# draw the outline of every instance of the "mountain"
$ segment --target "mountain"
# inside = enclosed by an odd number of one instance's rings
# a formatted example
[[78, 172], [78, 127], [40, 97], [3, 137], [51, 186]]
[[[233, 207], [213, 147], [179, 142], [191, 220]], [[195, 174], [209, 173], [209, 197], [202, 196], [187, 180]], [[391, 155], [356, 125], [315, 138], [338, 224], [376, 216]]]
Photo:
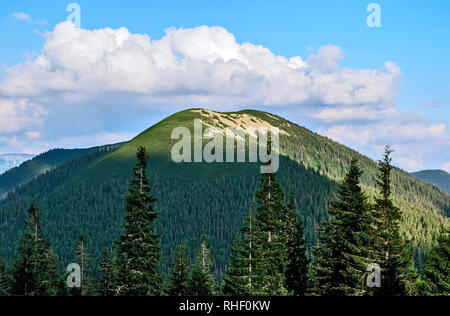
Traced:
[[[344, 146], [270, 113], [248, 110], [232, 113], [222, 113], [199, 109], [191, 109], [174, 114], [151, 127], [130, 141], [112, 150], [102, 149], [87, 153], [40, 176], [19, 188], [0, 203], [0, 248], [11, 259], [22, 231], [26, 208], [33, 200], [41, 209], [44, 230], [64, 266], [73, 261], [73, 246], [79, 235], [84, 234], [97, 264], [104, 248], [113, 246], [112, 242], [122, 231], [121, 225], [124, 214], [124, 198], [136, 161], [135, 154], [138, 146], [145, 146], [150, 153], [149, 174], [153, 193], [157, 198], [156, 208], [159, 213], [157, 229], [162, 239], [162, 252], [161, 269], [165, 271], [179, 243], [184, 242], [191, 256], [199, 243], [202, 234], [206, 234], [212, 247], [216, 275], [221, 276], [229, 259], [230, 247], [242, 224], [242, 217], [247, 215], [260, 179], [260, 163], [174, 163], [171, 158], [171, 147], [179, 141], [170, 139], [173, 128], [184, 127], [193, 132], [195, 119], [201, 119], [206, 126], [218, 128], [229, 126], [240, 126], [246, 128], [254, 126], [274, 126], [280, 128], [280, 166], [277, 175], [286, 193], [293, 190], [298, 206], [299, 216], [306, 224], [305, 235], [309, 247], [314, 243], [317, 229], [322, 221], [329, 219], [327, 210], [330, 201], [334, 198], [338, 183], [344, 176], [353, 158], [358, 158], [364, 173], [362, 178], [363, 188], [372, 200], [376, 193], [375, 184], [377, 165], [374, 161]], [[404, 238], [411, 241], [417, 263], [421, 264], [430, 245], [442, 225], [449, 225], [450, 197], [434, 186], [424, 182], [399, 169], [394, 169], [393, 174], [393, 191], [396, 203], [404, 212], [401, 229]]]
[[416, 172], [414, 173], [410, 173], [414, 176], [419, 179], [428, 183], [434, 184], [442, 190], [450, 194], [450, 175], [448, 172], [441, 170], [425, 170], [423, 171]]
[[[6, 197], [7, 194], [16, 188], [26, 183], [40, 175], [50, 171], [59, 166], [92, 151], [98, 150], [98, 146], [93, 148], [83, 149], [56, 149], [50, 150], [22, 163], [0, 175], [0, 200]], [[32, 158], [32, 155], [19, 155], [26, 161], [25, 157]], [[10, 157], [10, 155], [4, 155], [4, 157]]]
[[4, 154], [0, 155], [0, 175], [4, 173], [6, 171], [10, 169], [18, 166], [25, 161], [30, 159], [33, 158], [33, 155], [27, 154]]

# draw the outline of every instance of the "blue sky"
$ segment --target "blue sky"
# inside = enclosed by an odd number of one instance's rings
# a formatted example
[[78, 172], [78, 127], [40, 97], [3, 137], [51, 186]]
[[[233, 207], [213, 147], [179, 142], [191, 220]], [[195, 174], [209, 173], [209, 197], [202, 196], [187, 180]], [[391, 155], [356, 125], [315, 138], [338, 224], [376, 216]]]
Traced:
[[[196, 30], [199, 26], [219, 26], [234, 36], [237, 44], [249, 43], [262, 46], [275, 55], [289, 57], [300, 56], [312, 73], [315, 65], [323, 70], [323, 65], [332, 62], [331, 68], [325, 72], [335, 74], [342, 81], [341, 69], [384, 71], [386, 62], [395, 63], [396, 70], [388, 69], [386, 78], [397, 86], [390, 91], [379, 82], [385, 80], [383, 76], [375, 76], [362, 83], [379, 94], [394, 94], [388, 98], [377, 95], [350, 101], [335, 94], [318, 95], [315, 89], [312, 97], [292, 100], [288, 97], [268, 95], [261, 99], [251, 97], [243, 93], [245, 99], [221, 98], [226, 92], [218, 91], [215, 86], [208, 102], [198, 98], [186, 103], [193, 106], [205, 104], [212, 109], [260, 108], [288, 117], [298, 123], [333, 138], [374, 158], [379, 156], [383, 143], [389, 143], [398, 149], [398, 165], [410, 171], [426, 168], [443, 168], [450, 171], [449, 142], [450, 70], [450, 1], [437, 1], [375, 1], [381, 6], [381, 28], [368, 28], [366, 7], [371, 1], [349, 0], [281, 1], [91, 1], [78, 0], [81, 10], [81, 28], [87, 30], [125, 27], [130, 34], [147, 34], [153, 41], [166, 37], [165, 30], [171, 27]], [[55, 94], [55, 87], [38, 89], [37, 93], [23, 94], [10, 92], [6, 78], [13, 76], [23, 79], [23, 74], [9, 71], [17, 64], [35, 60], [39, 55], [54, 56], [52, 52], [43, 52], [43, 47], [49, 40], [48, 34], [67, 17], [66, 7], [71, 1], [4, 1], [0, 9], [0, 38], [3, 44], [0, 50], [0, 63], [4, 64], [0, 79], [0, 103], [3, 98], [5, 111], [14, 111], [15, 107], [33, 107], [33, 113], [16, 111], [17, 124], [9, 122], [10, 128], [0, 128], [0, 152], [21, 151], [35, 152], [54, 146], [80, 146], [89, 133], [95, 133], [99, 138], [88, 138], [92, 143], [129, 137], [177, 109], [174, 98], [155, 100], [147, 91], [131, 98], [122, 96], [109, 113], [96, 107], [101, 94], [91, 99], [79, 95], [80, 89], [70, 95], [77, 95], [76, 101], [63, 99], [48, 100]], [[17, 126], [39, 118], [40, 130], [24, 130]], [[80, 119], [76, 127], [64, 121], [63, 116]], [[170, 93], [175, 95], [187, 89], [183, 86], [171, 88]], [[387, 126], [390, 132], [383, 136], [371, 135]], [[131, 109], [127, 104], [137, 99], [144, 105]], [[189, 34], [176, 35], [178, 46]], [[339, 51], [331, 49], [318, 53], [321, 47], [338, 47]], [[396, 131], [392, 126], [398, 126], [400, 136], [394, 135]], [[315, 76], [312, 81], [323, 80], [323, 76]], [[356, 77], [352, 77], [347, 84], [355, 84]], [[31, 68], [24, 67], [21, 71], [31, 73]], [[370, 80], [374, 80], [376, 88], [370, 88]], [[54, 106], [66, 101], [67, 107]], [[340, 119], [334, 118], [342, 113], [347, 113]], [[339, 60], [338, 67], [333, 64], [335, 59]], [[314, 65], [312, 55], [318, 56]], [[93, 130], [95, 123], [101, 127]], [[359, 135], [366, 135], [363, 142]], [[201, 38], [200, 32], [194, 33]]]

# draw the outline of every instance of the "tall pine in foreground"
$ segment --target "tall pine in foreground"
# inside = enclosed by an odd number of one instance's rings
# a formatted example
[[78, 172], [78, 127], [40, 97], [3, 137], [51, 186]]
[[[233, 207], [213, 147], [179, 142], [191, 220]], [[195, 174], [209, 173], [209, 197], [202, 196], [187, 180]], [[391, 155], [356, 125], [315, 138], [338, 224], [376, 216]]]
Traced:
[[191, 269], [188, 285], [188, 295], [193, 296], [209, 296], [216, 295], [216, 288], [215, 279], [211, 271], [213, 265], [213, 261], [210, 254], [210, 250], [207, 244], [207, 239], [205, 235], [202, 235], [202, 240], [199, 248], [196, 255], [195, 262]]
[[148, 179], [146, 175], [148, 156], [144, 147], [139, 147], [137, 153], [137, 158], [138, 162], [133, 171], [133, 177], [130, 183], [129, 193], [126, 199], [126, 207], [127, 214], [125, 217], [124, 232], [116, 242], [116, 250], [117, 286], [116, 291], [118, 295], [125, 296], [151, 296], [160, 294], [160, 287], [161, 279], [158, 273], [158, 266], [160, 258], [160, 237], [155, 232], [155, 224], [158, 214], [154, 210], [154, 204], [156, 201], [151, 192]]
[[189, 259], [186, 252], [183, 244], [178, 246], [176, 255], [173, 262], [170, 273], [170, 278], [168, 288], [166, 292], [170, 296], [184, 296], [188, 295], [189, 269]]
[[7, 272], [7, 268], [6, 263], [2, 254], [1, 252], [0, 254], [0, 296], [7, 296], [8, 294], [8, 285]]
[[314, 249], [314, 259], [313, 268], [314, 286], [313, 295], [330, 296], [359, 295], [365, 294], [365, 272], [367, 265], [370, 261], [369, 256], [369, 249], [361, 244], [361, 233], [370, 230], [370, 224], [367, 220], [368, 210], [367, 198], [360, 187], [360, 182], [361, 171], [357, 160], [352, 160], [349, 170], [339, 189], [336, 200], [332, 202], [329, 211], [332, 217], [330, 221], [323, 223], [323, 228], [319, 231], [318, 244]]
[[240, 236], [235, 241], [232, 249], [231, 262], [227, 269], [224, 279], [223, 294], [233, 296], [250, 296], [256, 293], [254, 288], [255, 284], [254, 278], [255, 266], [255, 248], [254, 244], [255, 240], [255, 230], [253, 226], [253, 221], [252, 208], [250, 208], [250, 214], [245, 219], [246, 224], [242, 227]]
[[285, 284], [286, 278], [286, 270], [288, 262], [288, 254], [286, 242], [287, 236], [285, 228], [286, 210], [284, 199], [284, 194], [280, 184], [277, 180], [274, 173], [267, 173], [262, 175], [261, 180], [261, 187], [256, 193], [256, 197], [258, 205], [255, 216], [255, 228], [257, 232], [255, 236], [255, 263], [254, 286], [255, 295], [283, 296], [288, 294]]
[[294, 195], [295, 194], [291, 191], [287, 208], [287, 215], [286, 224], [287, 238], [288, 264], [286, 268], [286, 289], [297, 296], [304, 296], [309, 292], [310, 286], [310, 278], [308, 270], [309, 265], [309, 261], [305, 244], [304, 229], [302, 222], [297, 218], [296, 205]]
[[19, 241], [18, 252], [18, 257], [14, 260], [11, 276], [11, 294], [19, 296], [54, 296], [58, 294], [58, 283], [59, 279], [57, 259], [51, 248], [50, 244], [43, 234], [41, 224], [41, 219], [38, 208], [32, 205], [28, 210], [29, 219], [25, 221], [25, 230], [23, 238]]
[[372, 289], [374, 295], [390, 296], [411, 295], [415, 293], [418, 279], [409, 250], [400, 233], [400, 223], [402, 216], [400, 209], [393, 204], [391, 193], [391, 172], [393, 168], [391, 164], [391, 156], [392, 150], [386, 145], [383, 159], [378, 162], [380, 175], [377, 180], [377, 184], [379, 188], [379, 197], [376, 199], [374, 207], [374, 218], [376, 222], [377, 233], [375, 246], [380, 263], [381, 271], [381, 287]]
[[450, 296], [450, 229], [442, 230], [442, 233], [439, 237], [436, 244], [431, 251], [427, 262], [424, 267], [422, 281], [420, 287], [420, 294], [427, 296]]

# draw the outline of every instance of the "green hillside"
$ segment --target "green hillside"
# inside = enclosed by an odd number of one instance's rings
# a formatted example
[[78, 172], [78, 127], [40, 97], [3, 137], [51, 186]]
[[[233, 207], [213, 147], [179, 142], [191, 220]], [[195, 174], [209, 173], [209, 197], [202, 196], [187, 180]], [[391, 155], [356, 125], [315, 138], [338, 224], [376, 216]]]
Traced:
[[[170, 138], [173, 128], [183, 126], [192, 131], [194, 118], [202, 119], [205, 125], [220, 127], [239, 125], [244, 127], [266, 125], [278, 126], [281, 131], [280, 141], [281, 161], [277, 176], [286, 191], [293, 190], [300, 210], [300, 217], [306, 222], [306, 240], [309, 245], [314, 243], [316, 230], [322, 221], [328, 219], [327, 206], [336, 193], [337, 184], [343, 176], [352, 158], [359, 157], [364, 174], [362, 178], [366, 192], [373, 197], [375, 178], [377, 171], [375, 162], [346, 147], [281, 118], [267, 113], [251, 110], [234, 113], [220, 113], [197, 109], [178, 112], [148, 129], [129, 142], [110, 152], [106, 150], [93, 152], [82, 156], [41, 176], [22, 187], [0, 204], [0, 248], [11, 258], [21, 231], [27, 205], [33, 200], [41, 207], [44, 228], [63, 264], [72, 263], [74, 242], [81, 233], [85, 235], [97, 261], [104, 247], [112, 247], [111, 240], [117, 237], [121, 231], [121, 224], [124, 213], [123, 200], [135, 161], [135, 152], [139, 145], [147, 147], [150, 154], [149, 173], [154, 195], [158, 198], [156, 207], [160, 214], [157, 225], [158, 232], [162, 234], [162, 256], [161, 267], [165, 272], [176, 246], [184, 240], [188, 249], [195, 249], [203, 232], [211, 242], [217, 276], [222, 274], [228, 259], [231, 244], [242, 223], [242, 216], [246, 215], [259, 182], [260, 165], [256, 163], [172, 163], [169, 152], [176, 141]], [[436, 188], [417, 179], [405, 172], [397, 169], [393, 175], [395, 200], [404, 212], [402, 230], [405, 238], [413, 242], [418, 263], [422, 263], [423, 257], [442, 225], [449, 225], [450, 197]]]
[[442, 190], [450, 194], [450, 175], [448, 172], [441, 170], [425, 170], [423, 171], [416, 172], [411, 174], [421, 180], [425, 182], [430, 183], [435, 185]]
[[[11, 169], [0, 175], [0, 199], [5, 198], [7, 194], [12, 191], [17, 187], [26, 183], [40, 175], [50, 171], [61, 165], [77, 158], [87, 153], [97, 150], [97, 146], [93, 148], [83, 149], [56, 149], [50, 150], [39, 155], [30, 160], [26, 161], [19, 166]], [[115, 147], [112, 145], [111, 149]]]

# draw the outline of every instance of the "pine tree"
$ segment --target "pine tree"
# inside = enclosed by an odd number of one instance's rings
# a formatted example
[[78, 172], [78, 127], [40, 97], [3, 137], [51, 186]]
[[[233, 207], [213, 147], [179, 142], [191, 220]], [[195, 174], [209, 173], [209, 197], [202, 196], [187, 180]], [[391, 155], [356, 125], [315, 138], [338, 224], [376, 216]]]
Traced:
[[209, 296], [216, 295], [216, 288], [215, 279], [211, 272], [213, 264], [213, 261], [210, 255], [210, 250], [207, 245], [207, 240], [205, 235], [203, 234], [201, 244], [197, 252], [194, 265], [191, 269], [188, 285], [188, 294], [191, 296]]
[[377, 181], [380, 192], [380, 196], [376, 200], [374, 208], [374, 219], [376, 220], [377, 236], [377, 241], [375, 245], [377, 251], [381, 269], [381, 287], [372, 289], [373, 294], [386, 296], [405, 295], [414, 294], [416, 285], [415, 282], [418, 278], [417, 273], [413, 265], [412, 257], [406, 244], [402, 239], [400, 233], [400, 223], [402, 214], [399, 208], [394, 205], [391, 195], [391, 172], [393, 168], [391, 164], [392, 160], [390, 156], [393, 151], [386, 145], [383, 160], [378, 161], [380, 174]]
[[124, 232], [116, 243], [117, 290], [117, 294], [123, 296], [151, 296], [160, 294], [160, 287], [161, 279], [158, 273], [158, 268], [160, 257], [160, 239], [159, 235], [155, 233], [155, 227], [154, 223], [158, 215], [154, 210], [154, 204], [156, 200], [151, 193], [151, 189], [146, 174], [148, 158], [145, 148], [139, 146], [137, 154], [138, 163], [134, 170], [134, 175], [130, 183], [129, 194], [126, 198], [126, 206], [127, 214], [125, 218]]
[[370, 222], [368, 218], [368, 205], [367, 198], [361, 189], [359, 183], [361, 171], [357, 160], [353, 160], [346, 176], [339, 189], [337, 199], [332, 202], [329, 212], [333, 217], [330, 221], [323, 223], [323, 227], [319, 233], [319, 244], [314, 249], [313, 275], [315, 284], [313, 294], [329, 296], [358, 295], [364, 295], [366, 267], [371, 260], [369, 256], [369, 249], [361, 246], [361, 235], [369, 230]]
[[67, 284], [67, 279], [71, 273], [67, 272], [60, 277], [57, 284], [57, 296], [60, 297], [72, 296], [72, 294], [74, 291], [74, 289], [69, 288]]
[[254, 284], [254, 277], [255, 265], [254, 261], [255, 255], [254, 249], [255, 231], [253, 224], [252, 209], [251, 207], [249, 216], [245, 218], [246, 224], [242, 227], [240, 236], [235, 241], [232, 250], [231, 263], [227, 270], [224, 281], [223, 291], [224, 295], [237, 296], [250, 296], [255, 293]]
[[109, 249], [105, 248], [103, 253], [103, 257], [100, 266], [100, 274], [98, 280], [99, 295], [103, 296], [114, 296], [115, 292], [115, 280], [113, 263], [110, 257], [110, 253]]
[[427, 296], [450, 296], [450, 230], [447, 229], [442, 232], [437, 241], [437, 244], [432, 249], [423, 271], [423, 278], [420, 287], [420, 294]]
[[172, 296], [184, 296], [188, 295], [189, 268], [189, 260], [183, 244], [178, 246], [177, 252], [171, 269], [169, 284], [167, 291], [167, 295]]
[[1, 252], [0, 255], [0, 296], [7, 296], [8, 294], [8, 287], [7, 268], [6, 263], [2, 254]]
[[32, 204], [28, 211], [29, 218], [25, 223], [25, 231], [24, 236], [19, 242], [18, 250], [19, 256], [15, 259], [12, 270], [11, 281], [11, 294], [21, 296], [53, 296], [58, 294], [58, 283], [59, 279], [57, 259], [51, 248], [50, 244], [47, 239], [43, 236], [41, 224], [41, 219], [38, 209]]
[[80, 236], [79, 240], [75, 247], [75, 254], [77, 258], [77, 262], [80, 266], [81, 280], [81, 285], [80, 289], [74, 288], [70, 291], [75, 295], [88, 296], [91, 294], [90, 291], [91, 289], [89, 285], [91, 281], [88, 277], [88, 273], [91, 267], [91, 250], [87, 246], [87, 242], [84, 236]]
[[267, 173], [262, 175], [260, 189], [256, 192], [256, 196], [258, 205], [255, 216], [255, 229], [257, 233], [255, 236], [255, 266], [254, 283], [255, 295], [260, 295], [283, 296], [289, 294], [285, 287], [286, 273], [286, 268], [288, 261], [288, 257], [286, 241], [287, 239], [285, 228], [286, 208], [284, 201], [284, 194], [280, 184], [273, 173]]
[[289, 262], [286, 268], [286, 289], [297, 296], [303, 296], [310, 291], [310, 278], [308, 270], [309, 265], [309, 261], [305, 244], [304, 233], [304, 228], [302, 222], [297, 219], [296, 206], [294, 194], [291, 190], [289, 197], [288, 209], [286, 221], [288, 261]]

